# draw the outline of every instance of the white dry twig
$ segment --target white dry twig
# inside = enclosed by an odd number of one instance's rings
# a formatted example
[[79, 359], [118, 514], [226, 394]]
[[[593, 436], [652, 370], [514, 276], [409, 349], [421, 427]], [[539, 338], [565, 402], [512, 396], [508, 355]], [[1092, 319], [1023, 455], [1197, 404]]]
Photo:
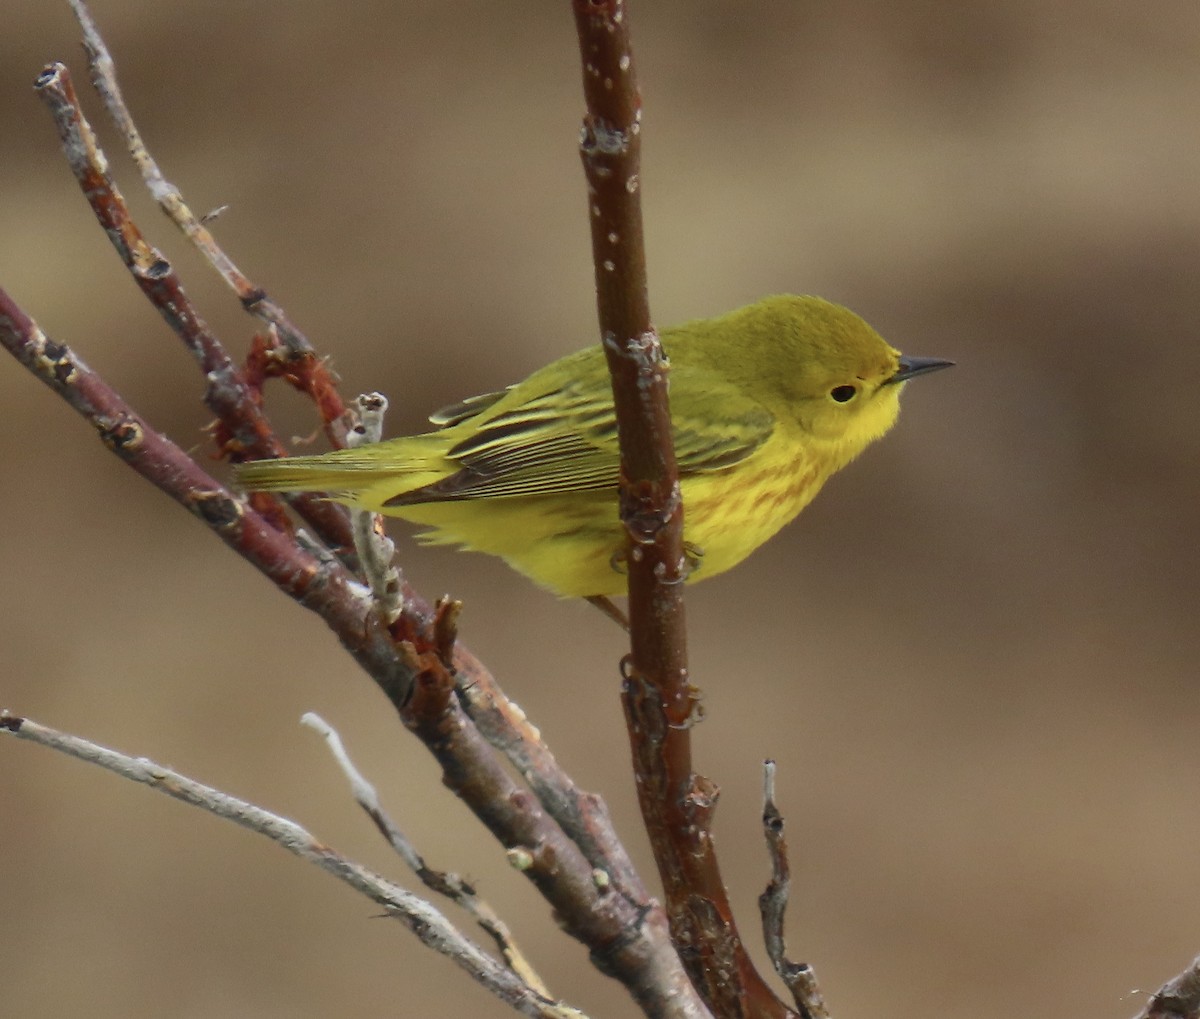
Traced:
[[508, 926], [459, 874], [431, 869], [408, 838], [383, 809], [375, 787], [364, 777], [351, 760], [337, 731], [316, 713], [309, 712], [301, 717], [301, 723], [315, 731], [323, 737], [336, 763], [347, 779], [355, 799], [401, 858], [430, 889], [449, 898], [468, 912], [494, 941], [510, 968], [529, 986], [544, 998], [551, 998], [550, 992], [517, 945]]
[[522, 1014], [543, 1019], [581, 1019], [583, 1012], [545, 998], [458, 930], [428, 902], [317, 841], [311, 833], [294, 822], [144, 758], [133, 757], [4, 711], [0, 713], [0, 731], [94, 764], [266, 836], [291, 853], [322, 868], [383, 907], [389, 915], [403, 923], [427, 946], [451, 959], [487, 989]]
[[759, 899], [764, 940], [773, 966], [790, 991], [803, 1019], [829, 1019], [829, 1014], [811, 965], [787, 959], [784, 931], [784, 918], [790, 895], [790, 869], [784, 832], [784, 819], [776, 804], [775, 795], [776, 762], [766, 759], [763, 768], [763, 830], [772, 864], [772, 878]]

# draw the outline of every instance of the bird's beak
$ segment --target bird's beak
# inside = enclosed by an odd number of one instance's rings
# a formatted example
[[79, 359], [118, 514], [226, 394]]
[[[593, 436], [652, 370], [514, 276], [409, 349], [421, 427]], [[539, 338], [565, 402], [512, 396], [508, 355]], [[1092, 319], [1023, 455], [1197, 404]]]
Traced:
[[946, 359], [921, 357], [900, 356], [897, 371], [884, 384], [903, 382], [916, 376], [953, 366], [955, 362]]

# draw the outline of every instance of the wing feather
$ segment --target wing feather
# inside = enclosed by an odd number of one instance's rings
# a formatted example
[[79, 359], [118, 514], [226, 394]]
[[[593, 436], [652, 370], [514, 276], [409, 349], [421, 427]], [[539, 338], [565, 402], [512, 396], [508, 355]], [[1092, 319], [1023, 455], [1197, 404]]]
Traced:
[[[607, 379], [601, 388], [578, 379], [534, 394], [522, 402], [506, 406], [511, 390], [471, 399], [439, 412], [431, 419], [461, 429], [465, 434], [444, 453], [460, 469], [436, 482], [396, 496], [386, 504], [394, 506], [443, 501], [615, 490], [618, 484], [619, 458], [616, 423]], [[723, 381], [712, 377], [683, 378], [688, 370], [676, 365], [671, 374], [675, 446], [681, 477], [726, 469], [747, 458], [771, 436], [775, 419], [764, 406]]]

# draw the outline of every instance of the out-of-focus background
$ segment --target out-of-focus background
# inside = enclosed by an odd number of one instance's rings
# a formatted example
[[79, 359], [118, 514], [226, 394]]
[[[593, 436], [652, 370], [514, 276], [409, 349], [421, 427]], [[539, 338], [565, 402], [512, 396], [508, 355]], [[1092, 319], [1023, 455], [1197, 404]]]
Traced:
[[[1152, 10], [1117, 2], [781, 4], [633, 3], [645, 106], [644, 195], [654, 314], [661, 324], [718, 313], [773, 291], [814, 292], [854, 307], [904, 351], [955, 358], [960, 367], [909, 386], [899, 429], [833, 482], [800, 521], [734, 573], [690, 591], [691, 661], [709, 713], [696, 735], [700, 767], [722, 785], [718, 845], [747, 939], [757, 944], [755, 899], [768, 873], [757, 825], [761, 759], [776, 757], [797, 879], [790, 933], [794, 954], [814, 962], [838, 1016], [1125, 1016], [1200, 950], [1198, 586], [1200, 306], [1200, 11], [1191, 0], [1161, 0]], [[584, 185], [575, 149], [582, 98], [568, 4], [94, 1], [149, 146], [196, 210], [226, 205], [218, 238], [330, 356], [348, 395], [375, 388], [391, 396], [390, 434], [418, 430], [429, 410], [504, 383], [596, 338]], [[1, 359], [0, 705], [174, 767], [286, 814], [367, 864], [408, 880], [353, 804], [318, 739], [296, 723], [307, 709], [329, 718], [432, 864], [468, 873], [508, 919], [554, 990], [596, 1015], [633, 1015], [618, 987], [595, 973], [478, 824], [441, 787], [433, 763], [326, 630], [100, 447], [90, 429], [17, 365]], [[501, 1016], [508, 1012], [347, 888], [246, 832], [76, 762], [10, 740], [0, 747], [4, 897], [0, 957], [6, 1011], [29, 1016]], [[47, 60], [68, 61], [135, 212], [232, 350], [244, 352], [254, 325], [148, 200], [93, 96], [66, 3], [23, 4], [6, 17], [0, 80], [0, 283], [179, 442], [208, 457], [198, 371], [128, 278], [85, 206], [30, 82]], [[554, 600], [495, 561], [413, 546], [398, 527], [406, 570], [421, 590], [464, 598], [463, 636], [533, 717], [581, 784], [604, 794], [648, 876], [653, 870], [636, 814], [618, 700], [619, 633], [588, 606]], [[270, 395], [289, 435], [314, 428], [304, 403], [278, 386]]]

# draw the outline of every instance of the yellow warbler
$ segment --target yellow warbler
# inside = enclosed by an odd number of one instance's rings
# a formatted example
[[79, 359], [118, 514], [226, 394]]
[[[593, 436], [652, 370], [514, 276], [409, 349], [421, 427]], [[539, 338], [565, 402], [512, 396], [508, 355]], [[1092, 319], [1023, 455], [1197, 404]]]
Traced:
[[[598, 597], [624, 593], [626, 581], [618, 567], [625, 547], [616, 498], [619, 460], [616, 423], [604, 353], [597, 344], [549, 364], [506, 390], [473, 397], [430, 416], [436, 431], [331, 453], [249, 463], [239, 466], [236, 477], [243, 488], [266, 491], [317, 491], [346, 504], [406, 519], [427, 528], [421, 539], [498, 555], [519, 571], [562, 596]], [[940, 359], [903, 357], [858, 316], [838, 305], [810, 296], [772, 296], [722, 316], [662, 330], [662, 344], [670, 359], [669, 394], [685, 515], [685, 539], [695, 556], [689, 581], [714, 576], [737, 564], [801, 512], [828, 478], [894, 425], [904, 380], [952, 364]]]

